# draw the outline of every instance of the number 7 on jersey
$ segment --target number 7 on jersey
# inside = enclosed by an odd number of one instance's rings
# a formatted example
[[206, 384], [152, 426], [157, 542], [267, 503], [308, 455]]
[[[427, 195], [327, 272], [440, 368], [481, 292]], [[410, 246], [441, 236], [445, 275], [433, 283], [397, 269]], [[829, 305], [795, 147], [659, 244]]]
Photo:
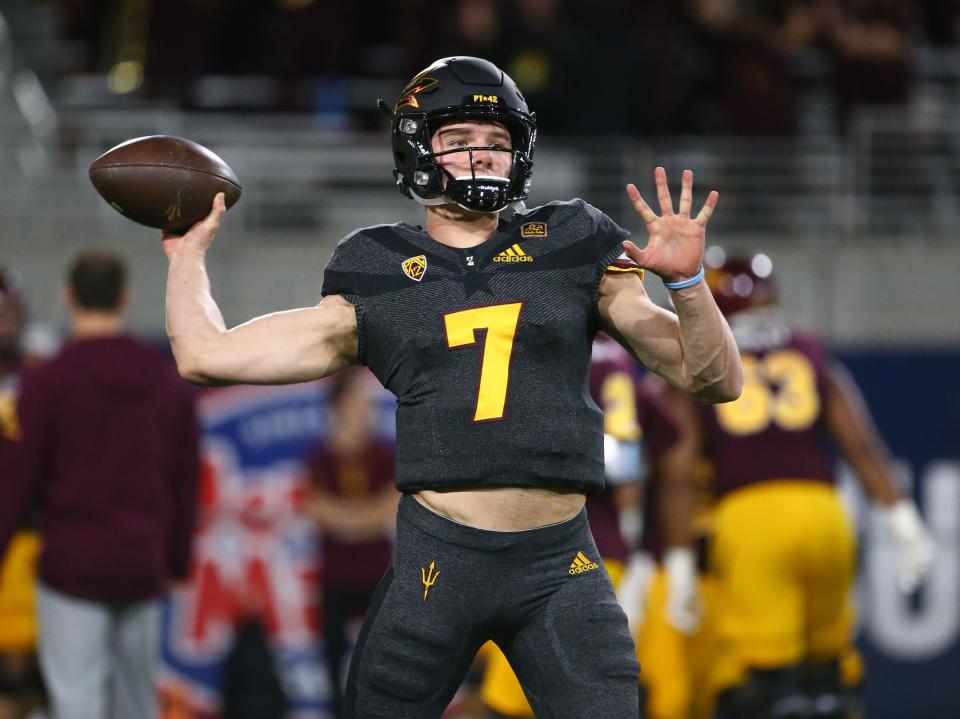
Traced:
[[455, 349], [476, 344], [475, 330], [487, 329], [482, 359], [478, 394], [474, 422], [503, 418], [509, 375], [509, 367], [513, 344], [522, 303], [513, 303], [480, 307], [448, 314], [444, 316], [448, 348]]

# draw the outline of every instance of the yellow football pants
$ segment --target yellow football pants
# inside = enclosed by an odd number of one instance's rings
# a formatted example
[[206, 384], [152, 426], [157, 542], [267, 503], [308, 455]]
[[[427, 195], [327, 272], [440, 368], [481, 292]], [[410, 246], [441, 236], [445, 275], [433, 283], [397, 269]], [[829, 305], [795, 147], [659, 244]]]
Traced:
[[688, 719], [693, 716], [700, 717], [708, 714], [704, 700], [708, 695], [706, 688], [715, 653], [715, 640], [714, 629], [710, 619], [710, 608], [713, 603], [714, 586], [710, 578], [700, 578], [699, 587], [706, 611], [703, 620], [695, 635], [683, 635], [668, 622], [666, 612], [668, 585], [665, 571], [660, 566], [654, 576], [646, 593], [642, 624], [636, 638], [638, 659], [641, 665], [640, 681], [647, 691], [647, 716], [651, 719]]
[[721, 690], [742, 682], [749, 667], [776, 668], [808, 659], [846, 658], [845, 679], [849, 684], [857, 668], [851, 666], [853, 614], [850, 598], [855, 569], [855, 535], [835, 489], [827, 484], [799, 481], [776, 481], [745, 487], [721, 499], [714, 513], [714, 539], [711, 552], [711, 569], [718, 587], [713, 611], [718, 643], [713, 686]]
[[37, 560], [40, 548], [40, 541], [36, 533], [31, 531], [20, 531], [14, 537], [9, 545], [4, 562], [0, 568], [0, 652], [22, 652], [36, 649], [37, 627], [35, 596]]

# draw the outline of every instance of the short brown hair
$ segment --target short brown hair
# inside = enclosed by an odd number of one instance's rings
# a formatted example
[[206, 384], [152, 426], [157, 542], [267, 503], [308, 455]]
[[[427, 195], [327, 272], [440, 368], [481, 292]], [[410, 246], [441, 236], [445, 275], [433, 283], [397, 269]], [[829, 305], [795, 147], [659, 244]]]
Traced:
[[103, 249], [85, 249], [76, 254], [70, 264], [68, 272], [68, 282], [78, 305], [85, 309], [110, 311], [118, 309], [123, 291], [126, 286], [126, 265], [122, 257], [115, 251]]

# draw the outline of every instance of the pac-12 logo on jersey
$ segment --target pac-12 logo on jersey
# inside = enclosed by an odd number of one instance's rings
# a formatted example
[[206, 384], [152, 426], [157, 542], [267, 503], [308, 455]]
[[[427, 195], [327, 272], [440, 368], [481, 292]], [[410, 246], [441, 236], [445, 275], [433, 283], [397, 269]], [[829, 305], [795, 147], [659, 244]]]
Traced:
[[521, 225], [521, 236], [525, 238], [532, 237], [547, 237], [547, 224], [540, 222], [529, 222]]
[[425, 255], [414, 256], [403, 261], [402, 266], [403, 272], [411, 279], [419, 282], [425, 273], [427, 266], [427, 260]]

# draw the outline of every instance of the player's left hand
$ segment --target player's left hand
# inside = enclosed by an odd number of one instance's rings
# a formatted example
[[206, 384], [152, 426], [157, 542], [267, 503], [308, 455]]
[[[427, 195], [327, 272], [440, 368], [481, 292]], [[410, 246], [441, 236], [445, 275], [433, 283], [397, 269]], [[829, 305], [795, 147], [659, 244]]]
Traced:
[[666, 282], [682, 281], [696, 275], [700, 268], [704, 252], [706, 226], [717, 203], [718, 194], [715, 190], [710, 192], [704, 205], [695, 218], [691, 218], [693, 172], [685, 169], [682, 176], [679, 212], [675, 214], [664, 168], [658, 166], [655, 171], [655, 179], [661, 215], [656, 215], [643, 199], [634, 184], [627, 184], [627, 194], [635, 210], [641, 217], [646, 225], [648, 240], [646, 247], [642, 250], [630, 241], [624, 241], [624, 249], [628, 256], [641, 266], [660, 276]]
[[899, 589], [906, 595], [916, 591], [922, 584], [932, 569], [936, 551], [935, 541], [920, 516], [915, 505], [910, 500], [901, 500], [882, 511], [882, 519], [893, 541], [895, 578]]

